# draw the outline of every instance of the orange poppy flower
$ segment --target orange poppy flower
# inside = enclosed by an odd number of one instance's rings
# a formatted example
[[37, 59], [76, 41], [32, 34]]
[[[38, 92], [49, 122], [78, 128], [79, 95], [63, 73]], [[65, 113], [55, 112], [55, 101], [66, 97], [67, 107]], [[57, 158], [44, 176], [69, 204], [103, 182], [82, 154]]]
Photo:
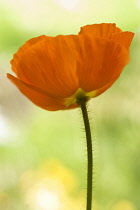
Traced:
[[55, 37], [51, 37], [43, 35], [36, 38], [33, 38], [28, 41], [21, 47], [19, 49], [11, 61], [12, 69], [16, 75], [16, 78], [10, 74], [7, 75], [10, 80], [17, 86], [19, 90], [35, 104], [44, 109], [53, 111], [56, 110], [62, 110], [74, 108], [79, 106], [77, 99], [80, 97], [84, 97], [88, 100], [99, 95], [109, 88], [116, 80], [119, 76], [123, 69], [129, 61], [129, 47], [135, 33], [129, 32], [124, 32], [113, 24], [101, 23], [103, 24], [95, 24], [82, 27], [78, 35], [59, 35]]

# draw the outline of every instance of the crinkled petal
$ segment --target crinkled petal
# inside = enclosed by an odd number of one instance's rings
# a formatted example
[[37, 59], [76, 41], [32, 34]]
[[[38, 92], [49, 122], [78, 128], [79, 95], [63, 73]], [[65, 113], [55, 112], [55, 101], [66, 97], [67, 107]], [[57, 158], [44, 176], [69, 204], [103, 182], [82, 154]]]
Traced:
[[77, 73], [79, 80], [79, 86], [86, 92], [88, 92], [96, 90], [101, 88], [109, 83], [115, 78], [119, 77], [120, 74], [123, 69], [128, 62], [129, 60], [129, 54], [126, 48], [112, 40], [106, 39], [102, 39], [94, 38], [87, 36], [81, 36], [80, 39], [81, 39], [82, 57], [81, 62], [79, 62], [78, 67]]
[[51, 97], [49, 96], [44, 92], [43, 91], [24, 82], [9, 74], [7, 74], [7, 76], [18, 88], [23, 94], [35, 104], [38, 106], [42, 108], [50, 111], [61, 110], [65, 109], [64, 100], [65, 99], [60, 99]]
[[115, 33], [115, 34], [123, 31], [119, 28], [115, 26], [117, 25], [114, 23], [103, 23], [101, 24], [97, 24], [87, 25], [83, 27], [81, 27], [81, 29], [79, 33], [80, 34], [85, 34], [95, 37], [106, 38], [110, 38], [111, 34]]
[[134, 36], [134, 33], [130, 32], [121, 32], [123, 33], [112, 34], [110, 38], [119, 43], [125, 47], [126, 47], [127, 51], [129, 48], [131, 43]]
[[22, 46], [21, 46], [17, 52], [17, 53], [14, 54], [13, 58], [10, 63], [11, 63], [12, 67], [12, 69], [16, 74], [17, 72], [17, 68], [18, 64], [22, 57], [28, 49], [39, 41], [45, 38], [47, 36], [43, 35], [42, 36], [36, 37], [29, 40]]
[[73, 94], [79, 87], [78, 80], [76, 73], [77, 63], [77, 58], [78, 56], [75, 45], [77, 44], [78, 37], [73, 35], [65, 36], [60, 35], [56, 37], [46, 37], [35, 45], [28, 49], [24, 55], [19, 63], [17, 73], [18, 78], [23, 80], [28, 83], [41, 89], [49, 91], [49, 94], [56, 97], [67, 97]]

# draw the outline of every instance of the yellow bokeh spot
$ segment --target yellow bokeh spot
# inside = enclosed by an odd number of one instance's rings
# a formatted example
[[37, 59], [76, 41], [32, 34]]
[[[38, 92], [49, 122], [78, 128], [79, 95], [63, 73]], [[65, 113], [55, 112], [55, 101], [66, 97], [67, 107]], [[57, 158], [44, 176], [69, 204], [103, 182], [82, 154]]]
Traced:
[[116, 203], [111, 210], [136, 210], [136, 209], [133, 204], [134, 203], [132, 203], [129, 201], [121, 201], [117, 203]]
[[21, 185], [25, 195], [25, 201], [29, 207], [33, 210], [69, 210], [74, 209], [72, 210], [77, 210], [81, 203], [80, 199], [82, 195], [78, 195], [77, 197], [72, 196], [72, 192], [75, 191], [76, 187], [77, 187], [78, 181], [75, 176], [71, 170], [67, 168], [58, 161], [56, 160], [50, 160], [46, 162], [45, 162], [37, 169], [33, 171], [29, 171], [23, 174], [21, 178]]
[[10, 203], [10, 199], [8, 194], [4, 192], [0, 192], [0, 210], [4, 210], [9, 209]]

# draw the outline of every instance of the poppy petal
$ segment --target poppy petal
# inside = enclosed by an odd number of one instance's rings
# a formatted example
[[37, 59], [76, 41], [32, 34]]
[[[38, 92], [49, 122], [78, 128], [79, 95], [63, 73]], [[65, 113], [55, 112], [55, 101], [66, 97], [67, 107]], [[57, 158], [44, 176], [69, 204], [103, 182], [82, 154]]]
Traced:
[[28, 81], [28, 83], [41, 89], [49, 91], [49, 94], [55, 97], [67, 97], [73, 94], [79, 87], [78, 80], [76, 73], [76, 51], [75, 46], [77, 43], [78, 37], [73, 35], [65, 36], [60, 35], [56, 37], [46, 37], [35, 45], [28, 49], [28, 50], [24, 55], [19, 63], [18, 68], [17, 75], [20, 80]]
[[99, 89], [95, 91], [95, 93], [94, 97], [96, 97], [103, 93], [104, 92], [112, 86], [118, 77], [116, 78], [112, 81], [106, 85]]
[[85, 34], [90, 35], [94, 37], [106, 38], [110, 38], [111, 34], [116, 33], [122, 32], [123, 31], [119, 28], [115, 26], [117, 25], [114, 23], [103, 23], [101, 24], [97, 24], [87, 25], [83, 27], [81, 27], [81, 29], [79, 33], [80, 34]]
[[47, 36], [43, 35], [42, 36], [36, 37], [29, 40], [22, 46], [21, 46], [17, 52], [15, 53], [13, 58], [10, 63], [11, 63], [12, 67], [12, 69], [16, 74], [17, 72], [17, 68], [18, 64], [21, 59], [21, 58], [30, 47], [35, 44], [39, 41], [45, 38]]
[[52, 111], [58, 110], [65, 109], [64, 100], [62, 99], [54, 98], [49, 96], [44, 92], [18, 79], [10, 74], [7, 74], [7, 76], [18, 88], [23, 94], [35, 104], [40, 107], [47, 110]]
[[128, 50], [134, 36], [134, 33], [130, 32], [121, 32], [123, 33], [113, 34], [111, 35], [111, 39], [112, 39], [116, 41], [126, 47], [127, 51]]
[[109, 83], [115, 78], [119, 77], [120, 74], [123, 69], [128, 62], [129, 60], [129, 56], [128, 52], [126, 48], [112, 40], [106, 39], [97, 39], [99, 38], [93, 39], [92, 37], [86, 36], [82, 36], [80, 37], [82, 46], [81, 46], [83, 54], [83, 58], [81, 59], [81, 63], [78, 64], [79, 68], [77, 72], [77, 76], [78, 74], [80, 88], [81, 88], [86, 92], [88, 92], [96, 90], [101, 88]]

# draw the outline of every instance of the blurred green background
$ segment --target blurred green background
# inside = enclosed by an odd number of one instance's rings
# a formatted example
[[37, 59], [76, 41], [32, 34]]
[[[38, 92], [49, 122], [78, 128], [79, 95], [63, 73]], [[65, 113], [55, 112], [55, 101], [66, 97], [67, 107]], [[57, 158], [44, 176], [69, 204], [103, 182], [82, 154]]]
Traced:
[[130, 49], [131, 59], [130, 63], [124, 70], [118, 81], [105, 93], [89, 102], [89, 111], [92, 127], [94, 152], [94, 189], [93, 210], [140, 210], [140, 92], [140, 0], [66, 0], [0, 0], [0, 98], [0, 210], [85, 210], [86, 192], [86, 146], [81, 115], [79, 109], [68, 111], [49, 112], [35, 106], [18, 91], [16, 87], [11, 84], [6, 77], [6, 72], [11, 72], [10, 61], [13, 55], [24, 42], [33, 37], [43, 34], [53, 36], [59, 34], [76, 34], [82, 25], [104, 22], [115, 22], [121, 29], [135, 32], [136, 34]]

